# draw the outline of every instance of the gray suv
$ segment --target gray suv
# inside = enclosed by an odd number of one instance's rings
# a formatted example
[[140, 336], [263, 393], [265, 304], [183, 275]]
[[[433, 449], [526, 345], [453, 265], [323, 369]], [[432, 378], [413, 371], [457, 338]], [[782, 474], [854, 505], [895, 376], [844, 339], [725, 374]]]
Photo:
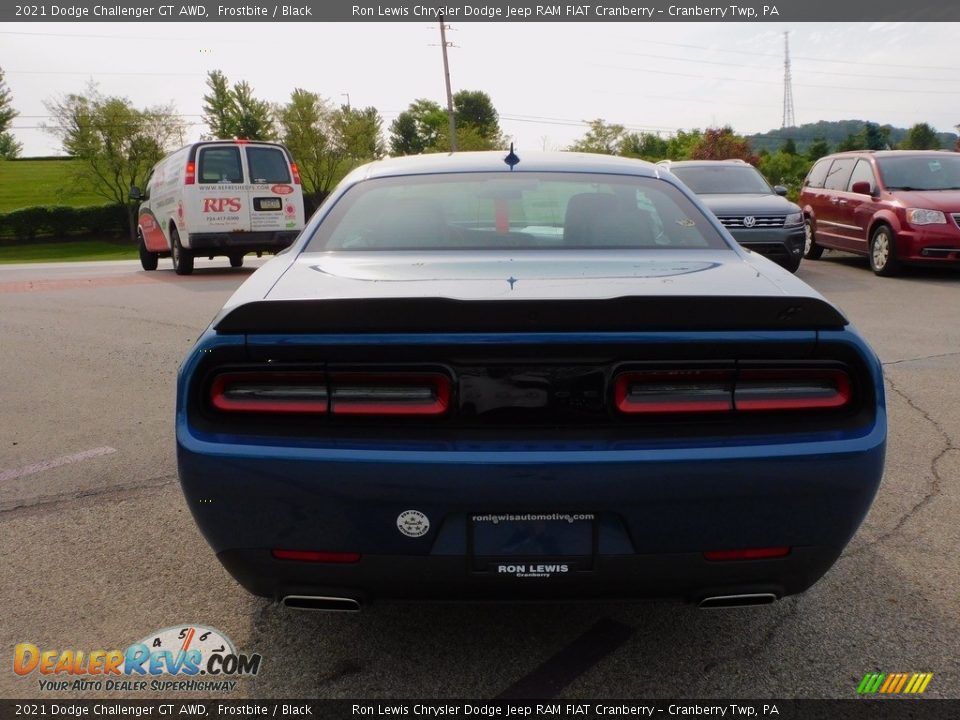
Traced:
[[659, 165], [669, 170], [697, 195], [741, 245], [765, 256], [792, 272], [796, 272], [800, 265], [805, 238], [802, 212], [800, 207], [785, 198], [786, 188], [780, 186], [772, 187], [757, 169], [742, 160], [692, 160], [688, 161], [660, 161]]

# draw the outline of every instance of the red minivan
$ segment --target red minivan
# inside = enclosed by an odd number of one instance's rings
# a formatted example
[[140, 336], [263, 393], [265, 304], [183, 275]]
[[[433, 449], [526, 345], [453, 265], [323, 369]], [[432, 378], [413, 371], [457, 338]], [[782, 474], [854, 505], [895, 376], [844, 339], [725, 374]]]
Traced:
[[854, 151], [829, 155], [816, 162], [805, 179], [799, 200], [806, 222], [805, 258], [818, 259], [827, 247], [868, 256], [872, 270], [882, 276], [896, 275], [904, 264], [945, 264], [960, 267], [960, 154], [946, 151], [905, 151]]

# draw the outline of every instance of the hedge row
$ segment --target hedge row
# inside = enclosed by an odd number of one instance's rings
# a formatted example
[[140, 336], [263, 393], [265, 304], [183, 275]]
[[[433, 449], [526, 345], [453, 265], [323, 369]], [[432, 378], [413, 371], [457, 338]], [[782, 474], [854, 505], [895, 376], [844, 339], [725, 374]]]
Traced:
[[105, 205], [82, 207], [56, 206], [37, 206], [24, 208], [5, 213], [0, 213], [0, 238], [13, 238], [20, 242], [28, 242], [42, 236], [50, 236], [59, 238], [78, 234], [111, 235], [124, 234], [128, 232], [127, 207], [120, 205]]

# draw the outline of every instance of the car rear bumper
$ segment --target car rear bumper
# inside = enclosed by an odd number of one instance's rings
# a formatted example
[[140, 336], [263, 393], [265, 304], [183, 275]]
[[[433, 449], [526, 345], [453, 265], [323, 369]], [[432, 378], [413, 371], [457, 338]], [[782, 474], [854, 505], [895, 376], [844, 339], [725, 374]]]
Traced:
[[[862, 521], [878, 487], [883, 466], [884, 432], [880, 423], [864, 436], [801, 446], [768, 444], [612, 451], [434, 451], [386, 452], [344, 448], [310, 449], [210, 444], [179, 428], [178, 455], [182, 486], [197, 523], [227, 569], [252, 593], [280, 599], [287, 595], [318, 595], [358, 599], [518, 600], [664, 597], [696, 602], [710, 595], [769, 593], [777, 597], [805, 590], [829, 568]], [[491, 557], [478, 557], [471, 544], [471, 517], [483, 513], [588, 513], [596, 516], [596, 534], [590, 555], [498, 557], [495, 562], [570, 563], [570, 571], [543, 577], [518, 577], [491, 571]], [[344, 564], [275, 560], [270, 551], [276, 549], [360, 553], [359, 562]], [[708, 551], [789, 546], [788, 556], [767, 560], [707, 561], [702, 554]], [[412, 509], [429, 518], [429, 530], [420, 537], [407, 537], [398, 530], [398, 515]]]
[[240, 250], [245, 252], [262, 251], [278, 251], [290, 246], [299, 234], [299, 229], [288, 231], [263, 231], [220, 233], [190, 233], [189, 238], [189, 248], [198, 254], [210, 253], [214, 255], [225, 254]]

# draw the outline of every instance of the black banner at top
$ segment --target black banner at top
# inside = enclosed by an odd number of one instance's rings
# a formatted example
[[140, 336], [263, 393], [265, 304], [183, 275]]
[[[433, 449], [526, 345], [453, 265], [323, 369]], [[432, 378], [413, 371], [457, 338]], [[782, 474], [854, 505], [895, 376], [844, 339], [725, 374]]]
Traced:
[[523, 0], [479, 0], [468, 2], [453, 0], [256, 0], [223, 0], [188, 3], [158, 0], [41, 0], [37, 2], [3, 3], [0, 7], [0, 22], [385, 22], [411, 22], [436, 21], [441, 15], [447, 20], [458, 22], [705, 22], [805, 22], [894, 21], [927, 22], [960, 21], [960, 4], [952, 0], [843, 0], [774, 0], [733, 2], [692, 0], [602, 0], [578, 4]]

